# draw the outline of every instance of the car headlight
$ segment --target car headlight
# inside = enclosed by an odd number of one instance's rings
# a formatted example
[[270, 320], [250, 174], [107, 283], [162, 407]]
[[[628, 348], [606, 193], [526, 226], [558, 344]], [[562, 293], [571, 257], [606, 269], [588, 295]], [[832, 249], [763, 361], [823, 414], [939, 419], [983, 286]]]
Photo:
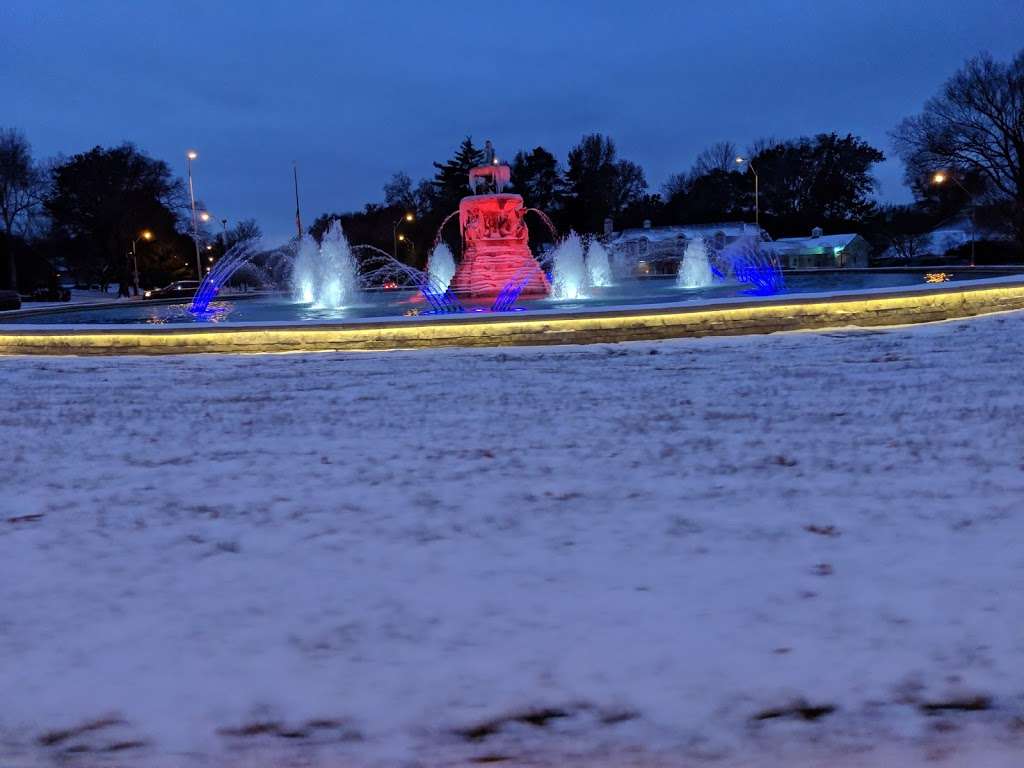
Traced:
[[145, 291], [144, 294], [144, 298], [148, 298], [151, 297], [152, 293], [151, 291]]

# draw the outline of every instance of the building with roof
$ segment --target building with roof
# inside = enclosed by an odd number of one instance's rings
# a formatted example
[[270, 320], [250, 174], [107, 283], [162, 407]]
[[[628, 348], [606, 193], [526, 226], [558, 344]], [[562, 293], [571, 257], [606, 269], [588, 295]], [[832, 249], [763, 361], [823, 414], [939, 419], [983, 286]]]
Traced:
[[765, 244], [765, 248], [770, 248], [777, 254], [783, 269], [820, 269], [863, 268], [868, 266], [872, 248], [866, 239], [855, 233], [825, 235], [820, 227], [815, 227], [809, 237], [795, 237], [781, 238]]
[[[606, 242], [613, 271], [620, 276], [639, 274], [676, 274], [688, 241], [701, 237], [716, 251], [743, 237], [758, 237], [758, 228], [754, 224], [743, 222], [723, 222], [713, 224], [634, 228], [610, 234]], [[794, 237], [771, 240], [765, 231], [760, 231], [763, 247], [772, 250], [778, 257], [784, 269], [846, 268], [867, 267], [871, 253], [871, 246], [861, 235], [853, 233], [825, 235], [820, 228], [815, 228], [809, 237]]]
[[[754, 224], [742, 222], [723, 222], [710, 224], [651, 227], [647, 222], [643, 228], [632, 228], [609, 234], [605, 242], [613, 272], [621, 276], [637, 274], [675, 274], [682, 258], [688, 241], [702, 236], [714, 249], [720, 249], [741, 237], [755, 237], [759, 231]], [[762, 229], [762, 239], [766, 236]]]

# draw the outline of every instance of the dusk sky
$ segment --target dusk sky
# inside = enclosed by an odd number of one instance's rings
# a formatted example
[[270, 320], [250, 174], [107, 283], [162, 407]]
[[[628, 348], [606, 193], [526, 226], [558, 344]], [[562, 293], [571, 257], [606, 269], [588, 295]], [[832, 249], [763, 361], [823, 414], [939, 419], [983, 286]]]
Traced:
[[[901, 118], [914, 112], [966, 58], [985, 49], [1005, 60], [1024, 45], [1024, 12], [1020, 0], [841, 2], [476, 2], [49, 2], [18, 0], [0, 5], [0, 70], [4, 95], [0, 125], [23, 129], [40, 158], [130, 140], [184, 174], [184, 150], [194, 146], [201, 154], [194, 167], [197, 192], [217, 218], [256, 217], [271, 241], [287, 238], [292, 226], [291, 161], [298, 162], [306, 222], [325, 211], [343, 211], [382, 199], [382, 184], [399, 169], [416, 179], [433, 174], [432, 161], [446, 159], [465, 135], [492, 140], [501, 156], [542, 144], [564, 161], [568, 149], [586, 132], [601, 131], [615, 138], [622, 156], [642, 164], [653, 192], [674, 172], [688, 169], [698, 151], [716, 140], [731, 139], [741, 146], [762, 135], [783, 138], [829, 131], [858, 134], [893, 156], [887, 133]], [[882, 199], [908, 200], [896, 158], [877, 169]]]

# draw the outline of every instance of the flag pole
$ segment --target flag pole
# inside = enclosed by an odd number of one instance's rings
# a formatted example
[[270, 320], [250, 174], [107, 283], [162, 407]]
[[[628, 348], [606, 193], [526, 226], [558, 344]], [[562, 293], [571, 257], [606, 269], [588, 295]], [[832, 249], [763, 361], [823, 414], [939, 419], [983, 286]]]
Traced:
[[303, 231], [301, 223], [297, 174], [297, 165], [295, 161], [293, 161], [293, 169], [294, 187], [296, 208], [295, 211], [295, 218], [298, 236], [300, 241], [303, 235]]

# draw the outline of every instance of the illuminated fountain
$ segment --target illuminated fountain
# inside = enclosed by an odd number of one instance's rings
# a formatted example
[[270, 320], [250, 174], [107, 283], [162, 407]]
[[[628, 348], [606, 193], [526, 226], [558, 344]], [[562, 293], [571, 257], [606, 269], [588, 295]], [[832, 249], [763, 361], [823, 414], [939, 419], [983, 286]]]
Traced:
[[595, 239], [591, 239], [588, 246], [586, 257], [587, 274], [590, 286], [597, 288], [603, 288], [611, 286], [613, 282], [610, 261], [607, 251], [601, 243]]
[[451, 287], [457, 294], [472, 297], [499, 297], [509, 286], [520, 286], [517, 295], [536, 298], [546, 296], [550, 290], [547, 277], [531, 253], [528, 243], [528, 230], [524, 220], [526, 211], [521, 195], [501, 192], [510, 180], [510, 167], [495, 161], [470, 170], [470, 189], [476, 193], [482, 188], [494, 188], [492, 193], [467, 195], [459, 204], [459, 218], [463, 249], [461, 262], [451, 281]]
[[311, 236], [305, 235], [297, 245], [291, 276], [291, 283], [293, 299], [298, 303], [311, 304], [315, 303], [319, 276], [318, 264], [319, 260], [318, 247]]
[[732, 281], [748, 287], [742, 292], [748, 295], [761, 296], [774, 295], [785, 291], [785, 281], [778, 255], [773, 249], [764, 248], [760, 239], [752, 237], [742, 237], [729, 244], [714, 256], [712, 270], [716, 277], [726, 281]]
[[454, 256], [446, 243], [440, 241], [432, 250], [428, 259], [427, 272], [433, 284], [445, 290], [449, 287], [456, 270]]
[[569, 300], [584, 298], [588, 278], [582, 242], [578, 234], [571, 231], [568, 236], [559, 243], [552, 256], [552, 273], [550, 297], [554, 299]]
[[688, 241], [677, 277], [677, 287], [689, 289], [703, 288], [712, 284], [713, 275], [708, 256], [706, 243], [703, 237], [698, 236]]
[[318, 308], [338, 309], [355, 301], [358, 291], [357, 268], [349, 245], [338, 220], [333, 220], [318, 247], [312, 237], [304, 236], [298, 246], [291, 277], [292, 295], [297, 302], [311, 304]]
[[[334, 220], [318, 246], [312, 237], [306, 236], [285, 247], [269, 251], [261, 251], [258, 237], [240, 242], [225, 254], [203, 280], [189, 308], [194, 317], [217, 317], [224, 307], [212, 304], [219, 296], [221, 289], [239, 272], [247, 270], [259, 276], [263, 284], [276, 283], [267, 265], [283, 270], [294, 303], [308, 305], [316, 309], [340, 309], [360, 304], [367, 300], [367, 291], [378, 292], [384, 290], [418, 291], [429, 307], [429, 312], [448, 313], [465, 311], [460, 302], [446, 285], [454, 270], [453, 260], [446, 246], [435, 254], [435, 274], [418, 270], [395, 259], [389, 254], [371, 245], [349, 246], [338, 220]], [[257, 265], [254, 260], [263, 260], [263, 266]]]

